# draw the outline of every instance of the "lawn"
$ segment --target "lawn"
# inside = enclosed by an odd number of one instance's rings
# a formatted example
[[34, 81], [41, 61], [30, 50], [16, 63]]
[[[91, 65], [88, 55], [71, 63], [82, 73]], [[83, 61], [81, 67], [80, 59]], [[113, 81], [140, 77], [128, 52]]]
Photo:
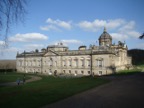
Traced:
[[[18, 79], [18, 78], [22, 80], [24, 76], [25, 75], [21, 73], [11, 72], [4, 73], [0, 72], [0, 83], [14, 82]], [[30, 75], [26, 76], [26, 80], [27, 79], [31, 78], [28, 76]]]
[[9, 87], [0, 87], [0, 107], [3, 108], [38, 108], [40, 107], [54, 102], [68, 97], [78, 93], [100, 85], [106, 83], [110, 81], [104, 79], [98, 78], [87, 77], [77, 78], [57, 78], [50, 76], [41, 76], [42, 78], [42, 80], [37, 81], [29, 83], [26, 83], [25, 85]]

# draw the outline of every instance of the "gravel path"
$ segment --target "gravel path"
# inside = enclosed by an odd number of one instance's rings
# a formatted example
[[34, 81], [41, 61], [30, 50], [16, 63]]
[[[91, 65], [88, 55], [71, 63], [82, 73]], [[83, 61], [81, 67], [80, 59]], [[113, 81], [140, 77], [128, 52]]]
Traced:
[[[27, 80], [26, 81], [25, 83], [31, 82], [39, 80], [43, 79], [42, 78], [38, 76], [30, 76], [31, 78]], [[7, 83], [0, 83], [0, 86], [16, 86], [18, 84], [15, 82], [11, 82]], [[22, 83], [21, 81], [20, 85], [24, 84]]]
[[103, 77], [112, 80], [111, 82], [106, 84], [92, 89], [87, 91], [73, 96], [63, 100], [57, 102], [43, 107], [44, 108], [144, 108], [144, 73], [141, 73], [133, 75], [125, 76], [112, 77], [114, 76]]

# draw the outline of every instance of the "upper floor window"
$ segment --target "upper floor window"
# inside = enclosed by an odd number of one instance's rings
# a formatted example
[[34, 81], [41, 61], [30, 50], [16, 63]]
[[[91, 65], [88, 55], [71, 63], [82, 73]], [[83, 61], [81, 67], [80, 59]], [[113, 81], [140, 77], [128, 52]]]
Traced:
[[63, 66], [66, 66], [66, 62], [67, 61], [63, 60]]
[[87, 61], [88, 66], [90, 66], [90, 60]]
[[35, 61], [34, 60], [32, 64], [33, 64], [34, 67], [35, 65]]
[[82, 62], [82, 66], [84, 66], [84, 59], [82, 59], [81, 62]]
[[25, 63], [26, 67], [28, 64], [27, 60]]
[[50, 65], [51, 67], [53, 65], [53, 61], [51, 59], [49, 63]]
[[69, 66], [72, 66], [72, 60], [69, 60]]
[[104, 60], [103, 59], [100, 59], [96, 60], [96, 66], [101, 67], [105, 66], [104, 65]]
[[57, 61], [55, 61], [55, 65], [57, 68]]
[[78, 59], [75, 59], [75, 66], [78, 67]]

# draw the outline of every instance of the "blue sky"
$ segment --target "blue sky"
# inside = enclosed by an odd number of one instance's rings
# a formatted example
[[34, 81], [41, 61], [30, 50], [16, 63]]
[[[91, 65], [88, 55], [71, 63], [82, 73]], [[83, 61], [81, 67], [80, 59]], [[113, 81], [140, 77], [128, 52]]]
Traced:
[[[2, 50], [3, 54], [0, 59], [15, 59], [17, 51], [21, 52], [26, 51], [31, 51], [37, 49], [45, 48], [49, 45], [53, 44], [57, 44], [58, 42], [62, 42], [70, 48], [68, 49], [77, 50], [80, 45], [86, 45], [88, 48], [90, 44], [98, 45], [98, 38], [102, 33], [105, 26], [108, 32], [113, 38], [113, 43], [117, 43], [119, 40], [123, 42], [125, 41], [129, 49], [135, 48], [139, 48], [144, 49], [144, 40], [138, 40], [138, 36], [144, 32], [144, 5], [143, 7], [144, 1], [142, 0], [30, 0], [28, 2], [27, 9], [28, 13], [26, 16], [24, 24], [19, 23], [19, 24], [11, 26], [11, 31], [9, 34], [9, 47]], [[3, 40], [0, 40], [0, 44], [3, 43]]]

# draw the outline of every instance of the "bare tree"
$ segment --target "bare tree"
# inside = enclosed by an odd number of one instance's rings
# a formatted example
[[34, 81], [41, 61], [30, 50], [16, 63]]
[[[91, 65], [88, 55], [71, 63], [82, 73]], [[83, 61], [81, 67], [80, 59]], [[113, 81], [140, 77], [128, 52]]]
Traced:
[[26, 4], [26, 0], [0, 0], [0, 32], [4, 31], [2, 32], [4, 32], [3, 36], [1, 33], [0, 35], [0, 39], [5, 41], [6, 45], [7, 44], [7, 40], [9, 31], [11, 25], [20, 21], [21, 22], [25, 21], [24, 20], [24, 17], [26, 13], [26, 9], [25, 8]]
[[139, 35], [139, 39], [144, 39], [144, 32], [140, 37]]

